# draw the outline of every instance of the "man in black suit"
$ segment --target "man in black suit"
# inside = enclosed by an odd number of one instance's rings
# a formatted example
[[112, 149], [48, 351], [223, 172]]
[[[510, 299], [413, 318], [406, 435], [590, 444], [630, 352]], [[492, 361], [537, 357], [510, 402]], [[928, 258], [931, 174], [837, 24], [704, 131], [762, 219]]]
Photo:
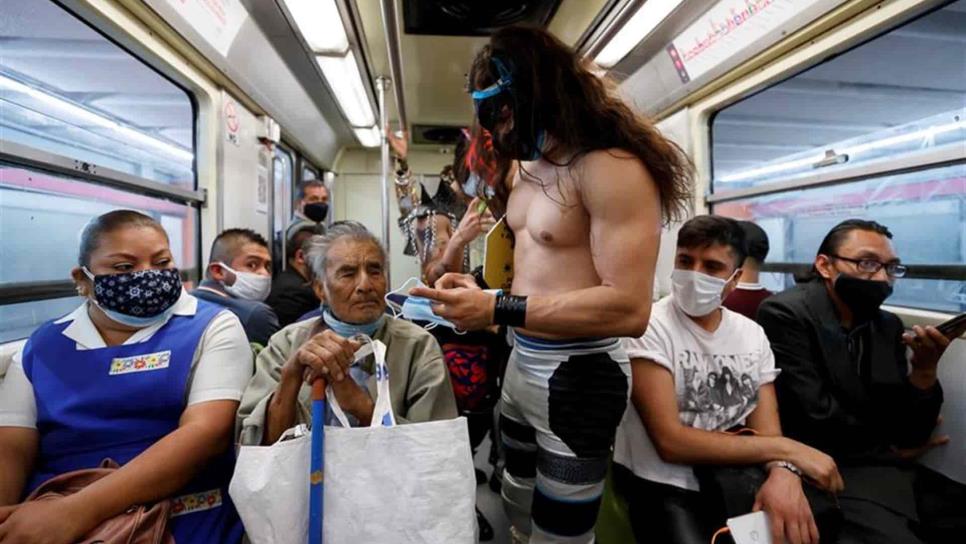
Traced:
[[[944, 437], [931, 438], [944, 397], [937, 379], [937, 364], [949, 341], [933, 327], [915, 327], [907, 334], [899, 317], [879, 308], [892, 291], [892, 283], [906, 273], [890, 242], [892, 234], [877, 222], [852, 219], [840, 223], [827, 234], [818, 251], [810, 280], [763, 301], [757, 318], [767, 335], [781, 372], [776, 382], [783, 433], [829, 454], [835, 459], [846, 486], [837, 501], [844, 519], [838, 543], [919, 543], [911, 527], [917, 522], [912, 458], [926, 449], [944, 443]], [[910, 346], [912, 355], [907, 359], [905, 346]]]

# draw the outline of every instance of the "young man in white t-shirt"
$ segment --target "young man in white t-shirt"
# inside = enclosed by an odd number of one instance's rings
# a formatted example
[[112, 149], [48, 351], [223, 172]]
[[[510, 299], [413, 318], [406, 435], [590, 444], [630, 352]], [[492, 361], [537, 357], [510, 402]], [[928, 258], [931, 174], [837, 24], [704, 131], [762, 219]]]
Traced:
[[[736, 220], [708, 215], [691, 218], [679, 231], [671, 296], [654, 303], [645, 336], [623, 341], [633, 367], [632, 401], [617, 432], [613, 467], [618, 488], [627, 499], [637, 541], [670, 544], [708, 543], [714, 530], [725, 523], [707, 511], [692, 465], [763, 465], [769, 474], [755, 497], [755, 508], [768, 512], [774, 541], [792, 544], [818, 543], [818, 532], [799, 477], [800, 473], [820, 487], [836, 493], [843, 485], [832, 457], [782, 436], [773, 382], [778, 373], [768, 341], [761, 327], [744, 316], [721, 307], [721, 301], [737, 287], [745, 254], [744, 234]], [[721, 433], [738, 425], [754, 429], [758, 436], [738, 436]]]

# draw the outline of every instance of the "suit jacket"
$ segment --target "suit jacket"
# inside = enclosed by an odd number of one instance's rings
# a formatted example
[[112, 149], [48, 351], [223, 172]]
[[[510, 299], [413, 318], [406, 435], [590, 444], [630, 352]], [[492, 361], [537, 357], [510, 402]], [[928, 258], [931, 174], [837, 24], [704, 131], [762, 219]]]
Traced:
[[845, 494], [875, 501], [915, 519], [911, 472], [908, 465], [891, 453], [893, 449], [921, 446], [933, 432], [943, 399], [942, 390], [938, 383], [928, 390], [921, 390], [911, 385], [907, 378], [908, 366], [901, 338], [904, 328], [900, 318], [883, 310], [871, 321], [865, 348], [869, 356], [868, 376], [861, 378], [848, 349], [848, 331], [841, 326], [837, 312], [822, 280], [816, 279], [796, 286], [765, 300], [760, 307], [757, 320], [766, 332], [781, 372], [776, 381], [783, 434], [827, 453], [836, 459], [846, 484]]

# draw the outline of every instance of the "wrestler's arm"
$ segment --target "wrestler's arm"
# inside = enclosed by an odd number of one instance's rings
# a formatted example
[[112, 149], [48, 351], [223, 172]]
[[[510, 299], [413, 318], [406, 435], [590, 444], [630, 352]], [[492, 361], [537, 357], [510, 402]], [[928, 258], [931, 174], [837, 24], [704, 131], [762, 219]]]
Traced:
[[576, 330], [583, 336], [638, 337], [644, 333], [650, 314], [654, 273], [661, 235], [661, 209], [658, 189], [647, 170], [637, 159], [618, 151], [599, 151], [590, 154], [583, 160], [579, 192], [581, 200], [590, 217], [590, 248], [594, 265], [601, 282], [599, 286], [553, 295], [537, 295], [528, 297], [525, 329], [532, 331], [558, 335], [573, 335]]

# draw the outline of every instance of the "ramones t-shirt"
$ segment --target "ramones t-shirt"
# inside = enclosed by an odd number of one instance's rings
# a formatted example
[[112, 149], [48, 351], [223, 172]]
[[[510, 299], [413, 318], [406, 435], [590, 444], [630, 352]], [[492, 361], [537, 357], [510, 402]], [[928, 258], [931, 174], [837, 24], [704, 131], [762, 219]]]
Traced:
[[[685, 425], [711, 431], [721, 431], [743, 423], [747, 417], [757, 406], [758, 390], [761, 385], [773, 382], [778, 373], [771, 348], [763, 329], [756, 322], [723, 307], [721, 323], [715, 332], [709, 332], [697, 325], [673, 303], [671, 296], [654, 303], [647, 331], [640, 339], [624, 339], [625, 348], [631, 360], [645, 359], [669, 369], [673, 377], [681, 422]], [[698, 483], [690, 466], [665, 463], [658, 455], [634, 406], [630, 403], [617, 432], [614, 460], [628, 468], [639, 477], [689, 490], [699, 490]]]

